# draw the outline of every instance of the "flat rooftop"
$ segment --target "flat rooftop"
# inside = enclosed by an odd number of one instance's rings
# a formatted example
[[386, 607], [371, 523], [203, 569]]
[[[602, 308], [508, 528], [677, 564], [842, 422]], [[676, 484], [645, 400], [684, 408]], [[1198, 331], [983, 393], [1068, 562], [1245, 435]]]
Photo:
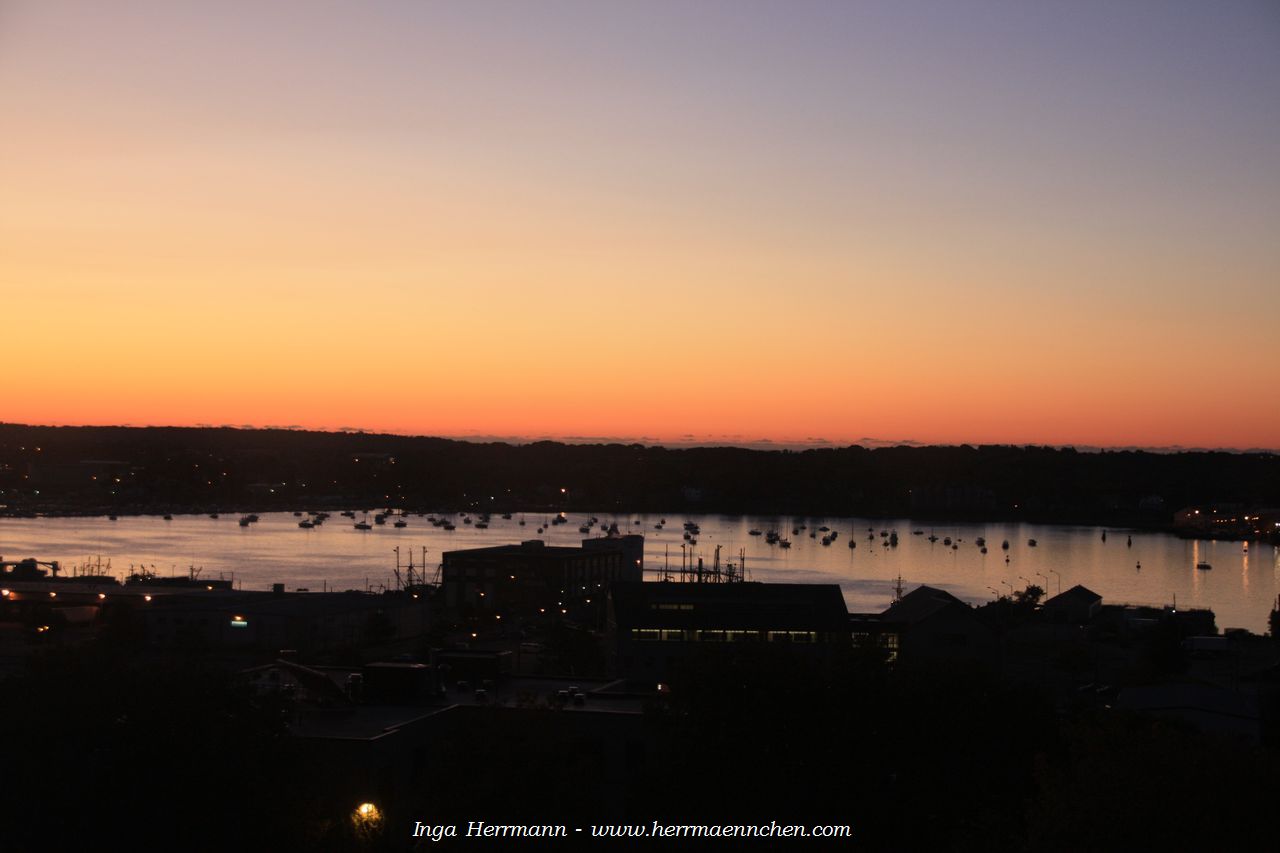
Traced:
[[[469, 690], [459, 690], [453, 684], [445, 697], [401, 703], [365, 704], [333, 708], [303, 707], [292, 732], [299, 737], [332, 739], [373, 740], [456, 707], [528, 708], [554, 703], [559, 691], [575, 688], [587, 696], [581, 707], [570, 702], [560, 707], [560, 712], [575, 714], [615, 714], [638, 715], [643, 712], [644, 698], [631, 694], [608, 692], [620, 682], [603, 680], [556, 678], [511, 677], [494, 681], [484, 700], [476, 699], [475, 690], [480, 682], [472, 682]], [[323, 670], [341, 687], [348, 673], [359, 672], [360, 668], [327, 667]]]
[[615, 620], [620, 627], [693, 627], [704, 626], [729, 629], [744, 628], [821, 628], [839, 631], [846, 628], [848, 613], [840, 587], [835, 584], [782, 584], [751, 582], [709, 583], [640, 582], [614, 582], [610, 591]]

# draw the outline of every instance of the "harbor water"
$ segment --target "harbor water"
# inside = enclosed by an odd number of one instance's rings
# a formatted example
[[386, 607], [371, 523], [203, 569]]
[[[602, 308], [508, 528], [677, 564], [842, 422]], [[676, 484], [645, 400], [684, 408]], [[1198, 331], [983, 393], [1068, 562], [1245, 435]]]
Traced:
[[[1034, 583], [1052, 594], [1081, 583], [1103, 596], [1104, 602], [1211, 608], [1219, 628], [1238, 627], [1262, 633], [1280, 588], [1280, 550], [1268, 543], [1182, 539], [1166, 533], [1093, 527], [1006, 523], [956, 524], [885, 519], [694, 515], [662, 516], [572, 512], [566, 523], [553, 525], [548, 513], [515, 513], [510, 520], [494, 515], [483, 530], [452, 512], [453, 532], [431, 525], [425, 517], [409, 516], [403, 529], [387, 523], [363, 532], [335, 511], [323, 525], [304, 530], [293, 513], [268, 513], [249, 526], [238, 525], [238, 516], [176, 515], [171, 521], [155, 516], [0, 518], [0, 553], [6, 561], [30, 557], [61, 562], [65, 572], [91, 570], [122, 577], [134, 571], [232, 578], [244, 589], [264, 589], [281, 582], [289, 589], [367, 589], [393, 585], [397, 559], [403, 575], [412, 558], [416, 578], [422, 574], [425, 547], [426, 579], [431, 581], [444, 551], [541, 539], [552, 545], [572, 546], [616, 523], [620, 530], [646, 536], [646, 578], [657, 581], [666, 567], [678, 580], [682, 564], [713, 566], [718, 545], [720, 564], [743, 565], [750, 581], [840, 584], [851, 612], [877, 612], [890, 604], [899, 576], [906, 590], [922, 583], [940, 587], [975, 605]], [[701, 528], [693, 545], [683, 538], [686, 520]], [[594, 514], [600, 520], [587, 535], [578, 530]], [[767, 541], [769, 531], [790, 542], [790, 548]], [[832, 532], [838, 536], [826, 546], [821, 539]]]

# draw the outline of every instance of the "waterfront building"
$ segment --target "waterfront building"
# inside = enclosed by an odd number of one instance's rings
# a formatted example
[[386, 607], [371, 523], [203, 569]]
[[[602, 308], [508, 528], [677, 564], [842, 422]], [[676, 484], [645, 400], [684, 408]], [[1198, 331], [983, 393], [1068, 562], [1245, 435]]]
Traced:
[[998, 645], [994, 632], [980, 620], [972, 607], [944, 590], [922, 585], [901, 597], [881, 614], [854, 614], [849, 621], [854, 643], [877, 645], [886, 651], [889, 660], [970, 660], [991, 663], [998, 657]]
[[447, 608], [475, 613], [524, 616], [563, 611], [577, 615], [603, 612], [603, 603], [611, 585], [621, 581], [637, 581], [642, 577], [644, 537], [639, 535], [611, 535], [604, 537], [584, 540], [581, 548], [550, 546], [541, 540], [531, 540], [516, 544], [445, 552], [442, 557], [441, 594]]
[[1180, 536], [1228, 539], [1244, 539], [1257, 538], [1280, 542], [1280, 508], [1260, 508], [1250, 509], [1237, 504], [1222, 504], [1214, 506], [1191, 506], [1180, 510], [1174, 514], [1174, 529]]
[[1078, 625], [1091, 622], [1102, 609], [1102, 597], [1096, 593], [1081, 585], [1077, 585], [1045, 601], [1041, 608], [1041, 612], [1046, 621]]
[[609, 597], [607, 636], [613, 667], [619, 676], [633, 680], [661, 682], [669, 678], [682, 661], [695, 652], [712, 653], [718, 650], [730, 655], [739, 644], [764, 643], [786, 647], [790, 652], [812, 659], [825, 659], [834, 647], [846, 643], [848, 613], [838, 584], [771, 584], [751, 582], [718, 583], [626, 582], [614, 584]]

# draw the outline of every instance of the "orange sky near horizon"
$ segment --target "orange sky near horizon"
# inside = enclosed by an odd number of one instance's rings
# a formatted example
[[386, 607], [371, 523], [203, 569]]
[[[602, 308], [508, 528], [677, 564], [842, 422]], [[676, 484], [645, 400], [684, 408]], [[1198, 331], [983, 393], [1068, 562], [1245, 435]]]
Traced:
[[[769, 22], [782, 8], [762, 3], [717, 42], [734, 6], [599, 13], [571, 3], [543, 10], [562, 26], [391, 2], [329, 7], [305, 19], [233, 3], [236, 13], [141, 4], [147, 13], [113, 15], [93, 3], [16, 3], [8, 13], [0, 73], [0, 279], [9, 367], [0, 376], [0, 421], [43, 424], [290, 425], [420, 434], [774, 441], [885, 439], [927, 442], [1280, 448], [1280, 396], [1272, 390], [1280, 347], [1274, 324], [1280, 304], [1280, 110], [1274, 97], [1280, 62], [1240, 36], [1250, 21], [1168, 22], [1166, 27], [1231, 66], [1217, 80], [1170, 54], [1113, 56], [1090, 20], [1042, 23], [1069, 42], [1060, 55], [1037, 34], [934, 28], [920, 35], [888, 5], [872, 21], [795, 17], [775, 36]], [[921, 40], [910, 63], [876, 44], [909, 33]], [[1257, 102], [1222, 95], [1237, 79], [1257, 80]], [[1072, 65], [1072, 51], [1104, 63], [1104, 73]], [[831, 26], [866, 50], [828, 40]]]

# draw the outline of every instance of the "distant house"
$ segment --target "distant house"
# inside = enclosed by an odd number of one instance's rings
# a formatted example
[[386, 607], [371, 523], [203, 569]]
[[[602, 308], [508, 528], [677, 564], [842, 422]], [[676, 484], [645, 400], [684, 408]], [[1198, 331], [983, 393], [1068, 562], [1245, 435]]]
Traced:
[[1091, 622], [1102, 609], [1102, 597], [1096, 593], [1081, 585], [1077, 585], [1047, 600], [1041, 607], [1041, 612], [1048, 621], [1059, 624], [1085, 624]]
[[822, 659], [835, 644], [846, 642], [847, 611], [839, 585], [829, 584], [622, 582], [614, 585], [609, 598], [608, 632], [614, 667], [619, 676], [639, 680], [664, 681], [684, 658], [696, 651], [721, 650], [729, 653], [740, 644], [763, 643], [785, 647], [794, 654]]
[[994, 661], [998, 652], [996, 639], [992, 631], [978, 619], [973, 608], [944, 590], [928, 586], [921, 586], [903, 596], [880, 615], [854, 617], [849, 623], [856, 643], [870, 641], [888, 650], [890, 659], [921, 660], [974, 660], [987, 663]]

